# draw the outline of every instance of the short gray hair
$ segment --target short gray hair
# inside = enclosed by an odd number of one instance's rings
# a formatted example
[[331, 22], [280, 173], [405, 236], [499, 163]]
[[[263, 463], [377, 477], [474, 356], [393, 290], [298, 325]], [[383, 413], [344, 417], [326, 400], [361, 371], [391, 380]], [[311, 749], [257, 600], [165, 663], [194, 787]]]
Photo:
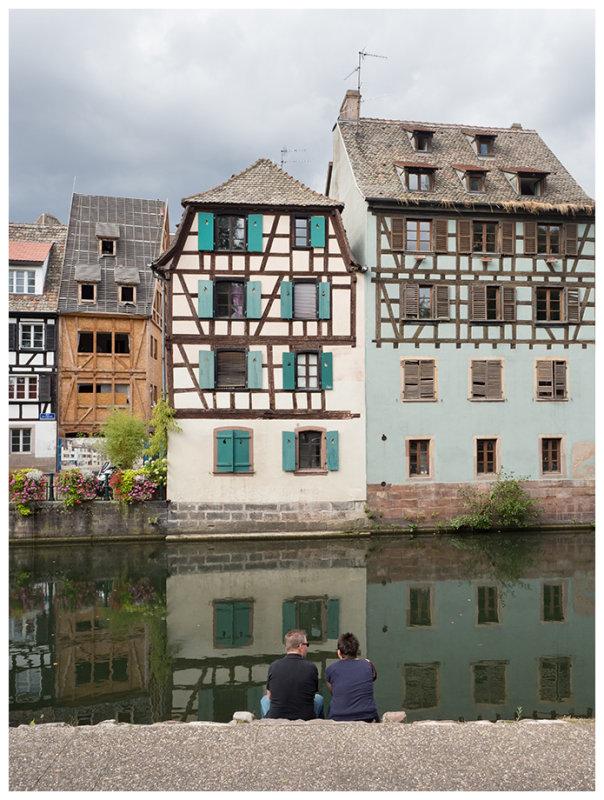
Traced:
[[307, 641], [306, 631], [301, 630], [291, 630], [286, 633], [284, 638], [286, 651], [294, 650], [301, 644]]

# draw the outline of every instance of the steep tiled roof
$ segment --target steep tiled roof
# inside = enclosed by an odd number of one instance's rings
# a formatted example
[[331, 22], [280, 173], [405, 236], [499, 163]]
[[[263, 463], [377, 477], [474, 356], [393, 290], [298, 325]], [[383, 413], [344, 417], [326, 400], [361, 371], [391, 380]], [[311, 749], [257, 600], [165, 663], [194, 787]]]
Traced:
[[[394, 199], [411, 205], [421, 202], [452, 203], [471, 206], [478, 203], [492, 203], [513, 209], [537, 204], [563, 211], [569, 206], [592, 212], [594, 202], [579, 186], [534, 130], [527, 130], [515, 125], [510, 128], [474, 128], [463, 125], [425, 123], [362, 118], [358, 121], [341, 119], [337, 123], [360, 191], [368, 198]], [[538, 197], [524, 197], [517, 194], [504, 172], [511, 174], [518, 170], [548, 173], [543, 194]], [[409, 191], [403, 184], [395, 163], [435, 168], [433, 189], [429, 191]], [[453, 165], [463, 168], [485, 169], [485, 192], [479, 195], [467, 193]], [[414, 149], [409, 132], [415, 130], [433, 131], [431, 152], [421, 152]], [[472, 136], [494, 136], [493, 155], [479, 156], [471, 145]]]
[[[49, 224], [43, 223], [9, 223], [9, 258], [12, 258], [12, 249], [15, 243], [27, 243], [28, 250], [34, 244], [46, 250], [51, 246], [49, 262], [45, 277], [44, 293], [40, 295], [21, 295], [9, 294], [9, 310], [16, 312], [20, 311], [31, 312], [56, 312], [67, 230], [67, 226], [59, 224]], [[44, 215], [45, 219], [57, 219], [49, 215]]]
[[[73, 194], [59, 301], [59, 312], [77, 312], [150, 315], [155, 279], [148, 266], [160, 253], [165, 222], [167, 217], [167, 205], [165, 201]], [[78, 305], [78, 285], [76, 279], [76, 267], [79, 275], [88, 273], [87, 267], [100, 269], [100, 280], [97, 286], [97, 302], [83, 307]], [[137, 283], [136, 305], [125, 305], [118, 303], [118, 279], [121, 272]], [[99, 238], [115, 238], [116, 255], [99, 255]]]
[[43, 263], [48, 255], [52, 247], [52, 242], [9, 241], [9, 261], [14, 262]]
[[235, 175], [217, 187], [183, 199], [182, 205], [195, 204], [272, 205], [295, 206], [317, 206], [340, 207], [338, 202], [310, 189], [295, 179], [268, 159], [259, 159], [244, 171]]

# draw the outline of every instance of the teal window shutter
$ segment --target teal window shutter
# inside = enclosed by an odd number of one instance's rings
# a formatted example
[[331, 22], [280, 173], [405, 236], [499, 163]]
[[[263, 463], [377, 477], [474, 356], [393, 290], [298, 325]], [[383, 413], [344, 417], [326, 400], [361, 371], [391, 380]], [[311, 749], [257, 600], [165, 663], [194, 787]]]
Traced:
[[296, 467], [296, 438], [294, 432], [284, 431], [282, 434], [282, 462], [284, 471], [295, 471]]
[[293, 311], [293, 286], [291, 281], [281, 281], [280, 289], [281, 299], [281, 318], [286, 319], [292, 319]]
[[247, 355], [247, 389], [262, 389], [262, 351], [250, 351]]
[[319, 216], [313, 216], [310, 221], [311, 231], [311, 246], [321, 248], [325, 247], [325, 217]]
[[282, 605], [282, 627], [283, 637], [290, 630], [296, 629], [296, 610], [294, 601], [285, 601]]
[[263, 216], [260, 214], [250, 214], [248, 217], [248, 251], [253, 252], [262, 252], [263, 248]]
[[214, 721], [214, 687], [199, 690], [198, 695], [198, 721]]
[[237, 602], [233, 604], [233, 646], [238, 647], [249, 644], [251, 640], [251, 607], [250, 603]]
[[214, 284], [212, 280], [198, 280], [198, 318], [208, 319], [213, 318], [213, 307], [214, 303], [213, 298], [213, 292]]
[[327, 467], [328, 470], [338, 470], [339, 466], [338, 444], [339, 436], [338, 431], [331, 431], [326, 434]]
[[319, 304], [318, 315], [319, 319], [329, 319], [331, 316], [331, 289], [329, 281], [321, 281], [319, 284]]
[[323, 352], [321, 355], [321, 389], [333, 389], [333, 368], [332, 364], [333, 362], [332, 353], [328, 352]]
[[261, 287], [262, 285], [260, 281], [249, 281], [246, 285], [246, 316], [250, 319], [259, 319], [261, 316]]
[[295, 377], [295, 367], [296, 361], [295, 354], [290, 352], [285, 352], [283, 355], [282, 370], [283, 368], [283, 390], [295, 390], [296, 386]]
[[235, 431], [229, 430], [216, 431], [216, 468], [217, 472], [234, 472], [234, 460], [233, 455], [234, 449], [233, 440]]
[[250, 435], [249, 431], [232, 430], [233, 437], [232, 442], [232, 450], [233, 472], [251, 472], [250, 445]]
[[215, 638], [217, 646], [229, 647], [233, 646], [233, 615], [234, 609], [232, 603], [217, 603], [215, 607], [215, 621], [216, 627]]
[[337, 639], [339, 635], [339, 599], [330, 599], [327, 603], [327, 639]]
[[198, 212], [197, 218], [198, 222], [198, 250], [212, 251], [214, 248], [214, 217], [213, 213], [207, 212]]
[[214, 352], [206, 350], [204, 351], [199, 351], [199, 389], [213, 389], [215, 385]]

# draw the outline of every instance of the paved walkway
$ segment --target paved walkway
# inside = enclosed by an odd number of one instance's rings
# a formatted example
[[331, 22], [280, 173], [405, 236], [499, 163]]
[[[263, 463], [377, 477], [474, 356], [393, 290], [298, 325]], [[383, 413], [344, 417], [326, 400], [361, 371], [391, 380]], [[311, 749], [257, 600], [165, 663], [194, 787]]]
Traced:
[[162, 723], [148, 726], [108, 723], [77, 728], [59, 723], [9, 728], [9, 791], [455, 791], [595, 791], [595, 725], [593, 720], [499, 722], [386, 724], [338, 723], [317, 720], [309, 723], [260, 720], [250, 723]]

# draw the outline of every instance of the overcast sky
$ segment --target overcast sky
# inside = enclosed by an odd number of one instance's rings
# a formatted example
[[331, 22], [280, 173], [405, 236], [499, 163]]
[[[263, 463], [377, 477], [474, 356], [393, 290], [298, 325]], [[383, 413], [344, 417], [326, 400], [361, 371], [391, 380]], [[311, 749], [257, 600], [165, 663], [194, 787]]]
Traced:
[[217, 185], [262, 157], [279, 164], [286, 147], [284, 169], [313, 189], [324, 192], [333, 128], [346, 89], [357, 87], [359, 51], [377, 55], [361, 59], [362, 117], [506, 127], [515, 122], [536, 130], [588, 194], [595, 195], [594, 154], [594, 10], [363, 10], [299, 10], [11, 10], [9, 20], [9, 143], [10, 221], [33, 222], [43, 212], [50, 212], [66, 224], [74, 180], [76, 193], [168, 199], [172, 231], [183, 213], [180, 199]]

